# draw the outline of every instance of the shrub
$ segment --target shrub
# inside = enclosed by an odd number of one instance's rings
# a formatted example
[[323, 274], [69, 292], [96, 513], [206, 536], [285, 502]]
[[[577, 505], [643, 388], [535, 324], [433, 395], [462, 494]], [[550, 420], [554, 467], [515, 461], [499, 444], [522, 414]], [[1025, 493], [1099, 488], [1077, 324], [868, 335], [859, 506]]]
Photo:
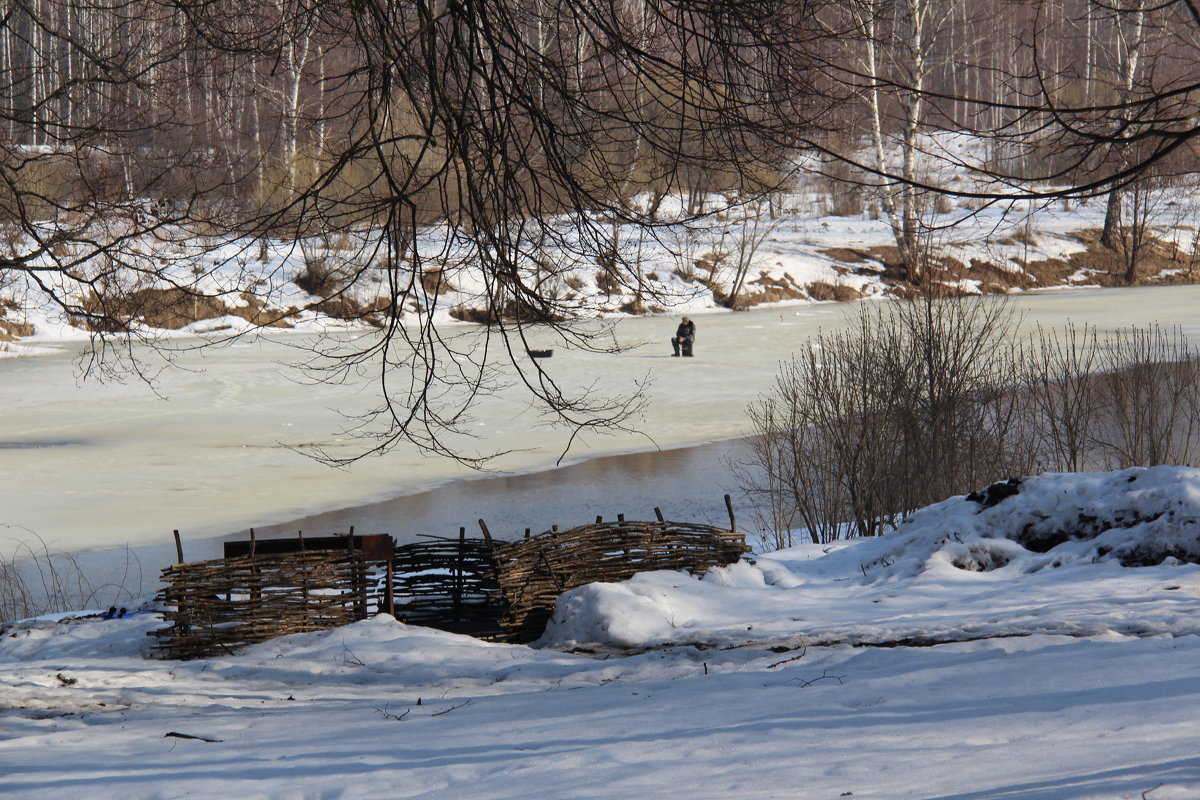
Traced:
[[878, 535], [914, 509], [1009, 477], [1039, 471], [1066, 471], [1196, 463], [1200, 454], [1200, 355], [1179, 329], [1128, 329], [1102, 335], [1092, 327], [1048, 331], [1039, 328], [1020, 348], [1013, 343], [1015, 322], [1002, 299], [935, 300], [927, 296], [862, 310], [849, 331], [820, 335], [810, 342], [809, 355], [783, 364], [773, 388], [748, 409], [754, 431], [749, 458], [735, 466], [745, 492], [758, 502], [768, 547], [791, 546], [791, 530], [806, 529], [812, 541], [822, 543], [849, 535]]

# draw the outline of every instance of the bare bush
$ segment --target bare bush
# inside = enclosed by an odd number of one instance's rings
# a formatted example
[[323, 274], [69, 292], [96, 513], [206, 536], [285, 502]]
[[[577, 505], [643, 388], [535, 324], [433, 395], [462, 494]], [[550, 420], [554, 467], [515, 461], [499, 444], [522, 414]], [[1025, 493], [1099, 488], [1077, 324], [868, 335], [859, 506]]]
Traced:
[[1122, 329], [1103, 335], [1092, 326], [1055, 331], [1038, 328], [1022, 349], [1011, 345], [1014, 321], [1003, 302], [923, 298], [861, 312], [850, 330], [818, 336], [810, 342], [810, 355], [784, 364], [773, 389], [748, 409], [755, 433], [747, 461], [735, 466], [745, 492], [757, 503], [768, 549], [792, 546], [792, 530], [805, 529], [813, 542], [824, 543], [848, 535], [865, 536], [883, 534], [910, 510], [1008, 477], [1046, 470], [1065, 471], [1195, 463], [1200, 455], [1200, 355], [1178, 328]]
[[40, 538], [33, 536], [32, 543], [23, 539], [13, 555], [0, 558], [0, 621], [21, 619], [39, 615], [128, 603], [135, 599], [141, 583], [140, 564], [130, 551], [126, 552], [123, 568], [120, 575], [102, 583], [93, 583], [75, 557], [70, 554], [52, 552]]
[[[1006, 304], [999, 301], [956, 302], [926, 296], [890, 305], [863, 307], [850, 331], [819, 335], [810, 344], [810, 354], [785, 363], [772, 390], [748, 410], [755, 430], [750, 458], [739, 469], [746, 493], [765, 503], [770, 519], [763, 520], [775, 532], [804, 527], [814, 543], [829, 542], [845, 534], [877, 536], [910, 510], [1001, 477], [1024, 465], [1012, 459], [1009, 440], [1019, 435], [1022, 413], [1012, 386], [1018, 354], [1009, 344], [1014, 320]], [[782, 547], [791, 543], [786, 532], [774, 544]]]
[[1094, 444], [1110, 468], [1167, 464], [1187, 464], [1195, 458], [1200, 440], [1200, 356], [1179, 328], [1164, 330], [1155, 325], [1143, 329], [1122, 329], [1104, 338], [1105, 370], [1094, 382], [1099, 410], [1098, 436]]

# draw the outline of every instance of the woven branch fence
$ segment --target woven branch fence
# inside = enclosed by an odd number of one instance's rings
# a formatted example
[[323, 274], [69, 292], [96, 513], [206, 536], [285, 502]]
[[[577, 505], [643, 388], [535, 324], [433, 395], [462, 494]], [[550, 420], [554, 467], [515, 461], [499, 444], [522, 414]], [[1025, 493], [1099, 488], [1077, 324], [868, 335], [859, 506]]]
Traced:
[[206, 657], [287, 634], [323, 630], [366, 618], [371, 611], [379, 609], [381, 597], [374, 591], [370, 565], [356, 552], [309, 551], [279, 555], [260, 555], [172, 565], [161, 572], [164, 585], [155, 599], [167, 609], [162, 614], [171, 627], [150, 632], [158, 640], [153, 647], [165, 658], [184, 659]]
[[510, 641], [532, 641], [542, 634], [560, 593], [593, 582], [612, 582], [625, 580], [640, 572], [659, 570], [685, 570], [699, 574], [710, 567], [733, 563], [750, 550], [743, 534], [707, 525], [657, 521], [621, 521], [587, 525], [561, 531], [550, 531], [517, 541], [495, 544], [493, 556], [497, 582], [507, 605], [507, 613], [498, 621]]
[[425, 541], [396, 547], [394, 559], [396, 616], [406, 623], [427, 626], [455, 632], [491, 637], [499, 633], [498, 619], [505, 612], [492, 566], [492, 544], [484, 539], [469, 539], [460, 534], [459, 539], [431, 538]]

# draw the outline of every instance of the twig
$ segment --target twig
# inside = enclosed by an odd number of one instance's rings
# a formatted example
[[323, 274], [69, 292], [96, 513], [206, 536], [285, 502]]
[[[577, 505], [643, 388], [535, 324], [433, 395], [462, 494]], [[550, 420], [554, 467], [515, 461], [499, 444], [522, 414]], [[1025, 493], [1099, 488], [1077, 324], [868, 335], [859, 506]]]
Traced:
[[223, 742], [225, 740], [195, 735], [193, 735], [177, 732], [169, 732], [164, 735], [164, 739], [169, 737], [181, 739], [196, 740], [213, 743]]
[[359, 659], [353, 651], [343, 642], [343, 666], [365, 666], [365, 663]]
[[807, 650], [807, 646], [804, 646], [800, 654], [796, 656], [776, 662], [767, 666], [768, 670], [782, 665], [788, 663], [802, 659], [806, 654]]
[[1141, 794], [1142, 800], [1148, 800], [1147, 795], [1155, 791], [1159, 788], [1166, 784], [1161, 783], [1149, 789], [1144, 791]]
[[830, 675], [826, 669], [821, 676], [808, 680], [803, 680], [798, 678], [793, 680], [797, 681], [800, 688], [806, 688], [822, 680], [835, 680], [840, 684], [844, 683], [843, 679], [845, 676]]
[[430, 715], [433, 717], [439, 716], [447, 714], [456, 709], [461, 708], [469, 704], [472, 700], [468, 699], [460, 704], [452, 706], [448, 708]]
[[388, 709], [390, 704], [385, 704], [383, 708], [377, 708], [374, 710], [386, 719], [391, 719], [399, 721], [404, 719], [411, 711], [411, 707], [401, 714], [394, 714], [389, 712]]

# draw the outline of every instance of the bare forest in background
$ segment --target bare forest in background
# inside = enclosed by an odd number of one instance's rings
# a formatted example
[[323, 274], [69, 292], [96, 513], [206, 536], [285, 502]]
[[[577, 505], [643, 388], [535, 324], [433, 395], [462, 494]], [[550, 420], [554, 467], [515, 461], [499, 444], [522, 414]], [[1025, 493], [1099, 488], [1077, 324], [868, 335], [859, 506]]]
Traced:
[[[644, 276], [618, 239], [631, 228], [650, 238], [723, 209], [755, 207], [774, 216], [778, 197], [815, 175], [885, 218], [895, 240], [900, 270], [914, 286], [924, 281], [931, 209], [1088, 196], [1108, 198], [1102, 244], [1126, 258], [1129, 282], [1136, 278], [1151, 188], [1187, 177], [1192, 170], [1200, 55], [1200, 7], [1195, 0], [1038, 0], [834, 0], [697, 3], [656, 0], [366, 0], [352, 3], [113, 0], [32, 0], [6, 5], [0, 17], [0, 289], [20, 281], [92, 334], [97, 366], [129, 359], [149, 314], [165, 318], [181, 303], [219, 313], [236, 301], [255, 326], [277, 325], [308, 308], [263, 312], [267, 281], [252, 268], [254, 241], [339, 241], [346, 253], [336, 271], [315, 263], [302, 280], [328, 294], [312, 302], [342, 308], [370, 270], [384, 288], [365, 310], [379, 327], [376, 339], [327, 360], [328, 380], [355, 368], [379, 374], [380, 406], [366, 423], [375, 453], [403, 439], [452, 458], [461, 456], [444, 438], [459, 429], [475, 396], [490, 387], [489, 354], [503, 353], [548, 419], [575, 433], [625, 426], [639, 408], [637, 398], [600, 398], [558, 386], [544, 366], [524, 361], [526, 327], [538, 324], [569, 346], [596, 351], [614, 347], [609, 339], [578, 327], [569, 293], [555, 291], [575, 262], [601, 266], [610, 293], [624, 287], [645, 305]], [[452, 265], [479, 285], [487, 331], [470, 348], [451, 342], [431, 316]], [[239, 271], [200, 257], [234, 242]], [[753, 247], [747, 247], [726, 300], [735, 306]], [[437, 228], [434, 251], [419, 245]]]

